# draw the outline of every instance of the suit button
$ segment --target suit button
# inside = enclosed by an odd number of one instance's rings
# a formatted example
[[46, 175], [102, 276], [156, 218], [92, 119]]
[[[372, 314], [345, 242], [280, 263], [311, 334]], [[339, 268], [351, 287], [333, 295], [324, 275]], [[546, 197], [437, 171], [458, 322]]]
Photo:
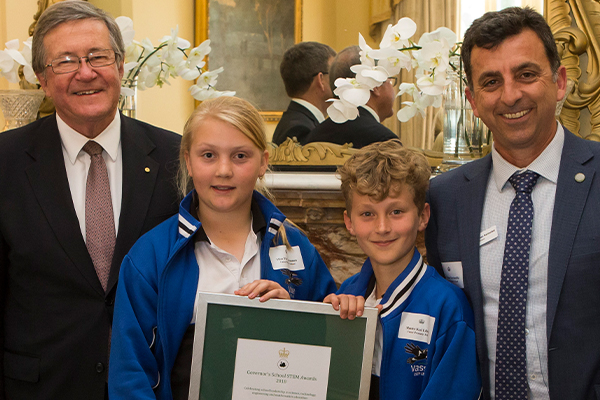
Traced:
[[109, 307], [113, 305], [114, 304], [114, 300], [111, 296], [110, 298], [106, 298], [105, 301], [106, 306], [110, 306]]
[[104, 372], [105, 368], [104, 364], [99, 362], [99, 363], [96, 364], [96, 371], [97, 373], [101, 373]]

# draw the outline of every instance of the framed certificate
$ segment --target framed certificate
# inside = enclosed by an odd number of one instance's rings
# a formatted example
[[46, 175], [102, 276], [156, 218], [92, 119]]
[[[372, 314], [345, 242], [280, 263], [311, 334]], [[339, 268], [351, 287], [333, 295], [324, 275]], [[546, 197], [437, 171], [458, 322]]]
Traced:
[[366, 308], [363, 316], [352, 320], [342, 320], [330, 304], [292, 300], [270, 300], [264, 303], [239, 296], [200, 292], [197, 311], [189, 396], [189, 400], [213, 400], [217, 399], [246, 400], [273, 398], [282, 399], [333, 400], [368, 400], [377, 314], [377, 309]]

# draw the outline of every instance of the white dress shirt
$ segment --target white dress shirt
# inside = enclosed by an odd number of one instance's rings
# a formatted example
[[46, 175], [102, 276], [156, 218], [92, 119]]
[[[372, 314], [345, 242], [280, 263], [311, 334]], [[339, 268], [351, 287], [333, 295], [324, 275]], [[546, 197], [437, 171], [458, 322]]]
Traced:
[[[210, 241], [205, 235], [204, 239], [196, 241], [194, 250], [199, 269], [199, 279], [197, 288], [197, 292], [206, 292], [232, 294], [237, 290], [245, 285], [261, 278], [261, 266], [259, 253], [261, 242], [260, 235], [255, 234], [252, 223], [246, 240], [244, 253], [241, 261], [227, 251], [221, 249]], [[198, 300], [197, 295], [194, 306], [194, 311], [191, 323], [195, 323]], [[202, 234], [199, 231], [196, 235]]]
[[[532, 200], [534, 209], [528, 279], [528, 288], [526, 306], [526, 347], [528, 394], [530, 400], [548, 400], [548, 365], [546, 319], [549, 245], [556, 188], [564, 139], [564, 129], [559, 123], [555, 136], [543, 152], [528, 166], [522, 169], [537, 172], [540, 176], [532, 192]], [[495, 228], [497, 234], [496, 238], [480, 246], [480, 270], [483, 295], [483, 304], [492, 400], [495, 398], [495, 370], [498, 308], [502, 266], [510, 205], [515, 196], [515, 190], [508, 181], [511, 175], [520, 169], [504, 160], [494, 147], [492, 151], [492, 168], [488, 181], [482, 219], [481, 232]]]
[[367, 110], [371, 114], [372, 114], [374, 118], [375, 118], [377, 122], [381, 123], [379, 115], [377, 114], [375, 110], [370, 107], [366, 105], [362, 105], [361, 107]]
[[[382, 354], [383, 340], [383, 332], [380, 318], [378, 315], [377, 321], [375, 338], [371, 374], [380, 377], [381, 371]], [[375, 285], [370, 295], [365, 301], [364, 306], [367, 307], [375, 307], [380, 304], [382, 298], [377, 299], [375, 294], [378, 287]]]
[[[57, 124], [61, 139], [63, 155], [67, 176], [74, 206], [84, 240], [86, 240], [85, 211], [86, 181], [91, 161], [90, 155], [81, 149], [90, 140], [70, 127], [56, 114]], [[105, 149], [102, 154], [105, 161], [108, 173], [113, 208], [115, 228], [115, 236], [118, 232], [122, 195], [122, 153], [120, 135], [121, 122], [118, 110], [114, 119], [104, 131], [93, 139]]]
[[297, 98], [292, 98], [292, 102], [293, 101], [303, 106], [309, 110], [315, 117], [318, 121], [320, 123], [322, 123], [325, 119], [324, 115], [323, 114], [316, 106], [309, 102], [305, 100]]

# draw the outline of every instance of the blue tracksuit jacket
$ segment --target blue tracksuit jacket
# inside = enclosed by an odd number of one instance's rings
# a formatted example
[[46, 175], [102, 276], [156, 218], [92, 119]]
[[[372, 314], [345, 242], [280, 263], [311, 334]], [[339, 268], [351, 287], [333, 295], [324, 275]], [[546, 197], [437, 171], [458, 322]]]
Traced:
[[[194, 234], [201, 225], [189, 212], [192, 201], [192, 192], [181, 202], [179, 214], [170, 218], [140, 238], [122, 262], [115, 304], [109, 374], [109, 394], [111, 400], [124, 399], [172, 399], [170, 380], [171, 371], [184, 334], [192, 318], [199, 275], [199, 268], [194, 251]], [[252, 200], [257, 203], [267, 223], [267, 229], [260, 245], [261, 278], [275, 281], [288, 290], [292, 298], [303, 300], [322, 301], [327, 294], [335, 292], [336, 286], [330, 273], [317, 251], [304, 234], [290, 226], [286, 226], [286, 234], [291, 245], [300, 247], [305, 269], [293, 272], [293, 279], [289, 270], [273, 270], [268, 250], [275, 246], [273, 238], [286, 217], [268, 200], [255, 191]]]
[[[380, 385], [380, 400], [464, 400], [477, 399], [481, 389], [481, 383], [476, 356], [473, 313], [463, 292], [457, 287], [443, 279], [433, 268], [425, 264], [417, 249], [407, 268], [395, 280], [386, 291], [381, 301], [383, 308], [379, 316], [383, 332], [383, 337]], [[359, 273], [346, 280], [339, 289], [338, 294], [350, 294], [368, 297], [367, 288], [373, 288], [375, 278], [370, 261], [368, 258]]]

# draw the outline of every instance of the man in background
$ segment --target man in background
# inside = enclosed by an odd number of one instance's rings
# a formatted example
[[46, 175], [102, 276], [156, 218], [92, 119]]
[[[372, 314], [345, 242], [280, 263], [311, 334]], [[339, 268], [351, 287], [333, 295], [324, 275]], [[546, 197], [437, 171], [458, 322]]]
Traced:
[[[357, 118], [340, 124], [334, 122], [330, 119], [325, 120], [311, 132], [301, 144], [313, 142], [327, 142], [339, 144], [352, 143], [354, 148], [361, 148], [371, 143], [385, 141], [398, 138], [391, 130], [380, 123], [393, 115], [393, 103], [395, 98], [394, 83], [395, 78], [390, 78], [381, 85], [371, 90], [369, 101], [363, 106], [359, 107], [359, 114]], [[360, 46], [350, 46], [338, 53], [330, 68], [330, 87], [335, 90], [335, 80], [339, 78], [353, 78], [356, 74], [349, 69], [354, 65], [360, 64]]]
[[328, 105], [327, 100], [333, 97], [327, 77], [330, 65], [336, 54], [332, 48], [324, 44], [313, 42], [302, 42], [291, 47], [285, 52], [280, 67], [280, 71], [285, 87], [287, 95], [291, 98], [288, 108], [282, 115], [273, 135], [273, 143], [280, 145], [288, 138], [295, 137], [301, 144], [308, 133], [320, 123], [325, 120], [326, 110]]
[[113, 305], [120, 263], [139, 236], [178, 211], [178, 197], [175, 185], [180, 135], [123, 116], [117, 111], [123, 68], [124, 48], [120, 32], [115, 20], [103, 11], [84, 1], [64, 1], [50, 6], [39, 19], [33, 37], [33, 68], [46, 95], [54, 101], [56, 113], [24, 127], [0, 134], [0, 352], [0, 399], [79, 399], [102, 400], [107, 398], [107, 372]]
[[428, 201], [431, 207], [431, 218], [426, 231], [427, 261], [448, 279], [463, 288], [474, 309], [477, 349], [486, 399], [559, 400], [587, 400], [599, 398], [600, 389], [600, 297], [597, 292], [600, 287], [600, 186], [597, 176], [600, 172], [600, 144], [582, 139], [569, 132], [555, 118], [556, 105], [566, 93], [566, 69], [561, 64], [552, 32], [543, 17], [533, 9], [515, 7], [488, 13], [476, 20], [466, 32], [461, 51], [468, 82], [467, 97], [475, 113], [493, 132], [494, 142], [491, 154], [434, 178], [431, 182]]

